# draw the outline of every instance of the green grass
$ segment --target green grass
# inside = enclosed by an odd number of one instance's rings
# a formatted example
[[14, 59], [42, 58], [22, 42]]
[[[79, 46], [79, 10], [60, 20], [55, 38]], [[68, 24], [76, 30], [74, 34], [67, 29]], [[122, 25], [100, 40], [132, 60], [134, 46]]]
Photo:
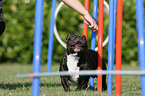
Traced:
[[[0, 67], [0, 96], [31, 96], [32, 80], [31, 78], [21, 79], [17, 79], [16, 76], [18, 74], [22, 74], [31, 73], [32, 71], [32, 65], [28, 65], [12, 64], [1, 64]], [[62, 87], [60, 83], [60, 77], [58, 76], [56, 77], [42, 77], [41, 79], [40, 96], [115, 96], [115, 76], [113, 76], [113, 88], [112, 95], [107, 95], [107, 91], [105, 91], [101, 93], [99, 93], [95, 90], [89, 90], [75, 91], [76, 85], [75, 85], [72, 83], [70, 83], [71, 92], [65, 92]], [[140, 76], [134, 76], [129, 75], [127, 76], [122, 76], [121, 95], [124, 96], [141, 96], [140, 81]], [[122, 65], [122, 69], [125, 70], [136, 70], [140, 69], [136, 66]], [[53, 65], [52, 67], [52, 71], [58, 71], [59, 67], [59, 65]], [[45, 65], [41, 66], [41, 72], [46, 72], [47, 67], [48, 66]], [[97, 80], [95, 78], [95, 89]]]

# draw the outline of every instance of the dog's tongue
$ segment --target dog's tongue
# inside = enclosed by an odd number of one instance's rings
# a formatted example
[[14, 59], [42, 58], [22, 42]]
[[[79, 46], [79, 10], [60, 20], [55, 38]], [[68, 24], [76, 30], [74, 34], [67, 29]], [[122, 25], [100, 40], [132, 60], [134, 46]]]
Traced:
[[78, 53], [74, 53], [71, 55], [78, 55]]
[[79, 52], [81, 50], [77, 48], [74, 49], [75, 52]]

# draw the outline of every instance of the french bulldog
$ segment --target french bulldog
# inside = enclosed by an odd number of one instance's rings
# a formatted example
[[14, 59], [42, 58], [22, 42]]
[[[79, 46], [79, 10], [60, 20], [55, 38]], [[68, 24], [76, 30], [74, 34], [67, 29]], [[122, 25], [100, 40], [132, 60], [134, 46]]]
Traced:
[[[85, 36], [83, 35], [74, 34], [74, 35], [69, 34], [66, 39], [66, 42], [67, 46], [66, 51], [62, 59], [62, 62], [60, 63], [60, 67], [59, 71], [77, 72], [79, 72], [79, 70], [97, 70], [98, 62], [98, 53], [92, 50], [88, 49], [87, 41]], [[86, 89], [88, 86], [89, 78], [92, 77], [94, 78], [98, 76], [83, 76], [75, 75], [71, 75], [69, 76], [60, 76], [61, 78], [61, 83], [65, 91], [70, 91], [69, 85], [69, 81], [70, 81], [77, 84], [78, 85], [76, 90]], [[102, 90], [106, 90], [107, 89], [106, 80], [106, 75], [102, 75]], [[105, 62], [103, 60], [102, 69], [105, 70], [107, 69], [106, 66]]]

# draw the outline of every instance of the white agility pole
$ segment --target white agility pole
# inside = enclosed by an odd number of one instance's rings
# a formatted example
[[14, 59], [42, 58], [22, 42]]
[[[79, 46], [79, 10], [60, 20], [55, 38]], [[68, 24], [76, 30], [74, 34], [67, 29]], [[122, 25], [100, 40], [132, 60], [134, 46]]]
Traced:
[[23, 74], [19, 74], [15, 76], [18, 78], [28, 78], [41, 77], [56, 76], [62, 76], [77, 75], [85, 75], [83, 76], [92, 75], [98, 75], [99, 74], [106, 75], [110, 74], [115, 75], [117, 74], [122, 75], [145, 75], [145, 71], [141, 71], [137, 70], [136, 71], [134, 70], [130, 70], [116, 71], [107, 71], [103, 70], [101, 71], [95, 70], [91, 70], [87, 71], [89, 70], [83, 70], [85, 71], [73, 72], [64, 71], [60, 72], [54, 72], [46, 73], [48, 72], [44, 73], [37, 73]]

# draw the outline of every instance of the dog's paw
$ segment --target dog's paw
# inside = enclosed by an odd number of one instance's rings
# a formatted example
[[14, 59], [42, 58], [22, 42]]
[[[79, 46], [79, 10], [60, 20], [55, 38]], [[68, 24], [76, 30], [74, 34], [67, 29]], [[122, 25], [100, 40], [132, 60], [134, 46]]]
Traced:
[[81, 88], [76, 88], [75, 91], [81, 91]]
[[103, 87], [102, 85], [102, 91], [106, 91], [107, 90], [107, 86], [106, 83]]
[[95, 90], [95, 88], [93, 87], [88, 87], [87, 90]]
[[82, 87], [77, 87], [75, 91], [87, 90], [89, 88], [85, 87], [81, 88]]
[[70, 89], [65, 89], [65, 92], [70, 92]]

